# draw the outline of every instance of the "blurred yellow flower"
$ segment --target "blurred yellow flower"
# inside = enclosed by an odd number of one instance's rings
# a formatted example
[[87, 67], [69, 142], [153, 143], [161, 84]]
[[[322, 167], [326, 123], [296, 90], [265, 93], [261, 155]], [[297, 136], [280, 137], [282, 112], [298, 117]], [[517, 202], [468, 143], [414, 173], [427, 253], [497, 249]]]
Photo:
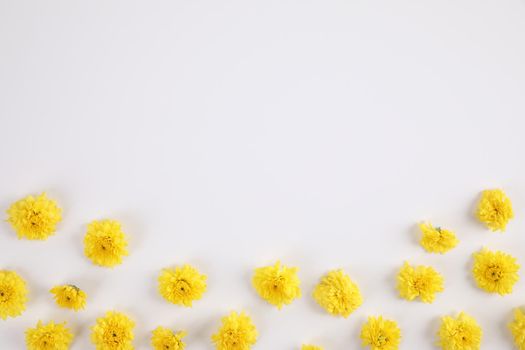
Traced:
[[169, 329], [162, 327], [157, 327], [152, 333], [151, 343], [152, 347], [156, 350], [183, 350], [186, 344], [181, 339], [186, 336], [186, 332], [178, 332], [176, 333]]
[[158, 290], [162, 297], [171, 303], [188, 307], [192, 306], [193, 301], [201, 299], [207, 288], [206, 279], [207, 281], [207, 276], [201, 273], [195, 268], [187, 264], [186, 265], [172, 269], [163, 269], [158, 278]]
[[520, 267], [513, 256], [500, 251], [493, 252], [485, 248], [474, 254], [474, 264], [472, 272], [475, 280], [478, 287], [490, 293], [497, 293], [501, 295], [509, 294], [512, 292], [514, 284], [519, 280], [518, 272]]
[[441, 324], [438, 333], [438, 340], [437, 345], [444, 350], [479, 350], [482, 337], [482, 331], [475, 319], [465, 313], [461, 312], [456, 318], [445, 316], [441, 318]]
[[525, 350], [525, 315], [521, 309], [517, 308], [514, 311], [514, 320], [509, 324], [509, 328], [513, 336], [514, 342], [516, 346], [519, 350]]
[[259, 296], [271, 304], [277, 306], [278, 309], [281, 309], [283, 305], [288, 305], [295, 299], [301, 296], [300, 281], [297, 275], [298, 268], [294, 267], [281, 266], [279, 260], [275, 265], [257, 268], [254, 273], [252, 280], [252, 284]]
[[88, 226], [87, 232], [84, 239], [84, 250], [85, 256], [89, 258], [96, 265], [107, 267], [112, 267], [121, 264], [123, 257], [128, 255], [127, 244], [128, 246], [127, 238], [122, 230], [119, 222], [112, 220], [103, 220], [99, 221], [92, 221]]
[[135, 326], [134, 321], [122, 313], [110, 311], [106, 313], [105, 317], [98, 318], [95, 325], [91, 329], [91, 341], [95, 346], [96, 350], [134, 350], [133, 343], [134, 335], [133, 330]]
[[26, 307], [27, 297], [27, 289], [25, 281], [14, 271], [0, 270], [0, 317], [4, 320], [8, 317], [16, 317], [22, 314]]
[[52, 288], [50, 291], [54, 296], [55, 301], [58, 306], [65, 308], [71, 309], [76, 311], [84, 309], [86, 304], [87, 294], [76, 286], [74, 285], [60, 285]]
[[478, 219], [493, 231], [498, 231], [496, 230], [504, 231], [508, 222], [514, 217], [511, 201], [503, 191], [499, 189], [492, 190], [486, 190], [482, 192], [481, 198], [478, 204], [476, 215]]
[[320, 282], [314, 289], [313, 296], [317, 303], [329, 313], [336, 316], [342, 316], [346, 318], [362, 304], [363, 300], [362, 296], [358, 287], [343, 270], [334, 270], [329, 272], [324, 276], [323, 276]]
[[391, 320], [385, 319], [381, 316], [377, 317], [369, 317], [366, 323], [362, 327], [360, 336], [362, 341], [362, 346], [369, 346], [371, 350], [397, 350], [401, 339], [401, 331], [396, 322]]
[[420, 242], [421, 246], [427, 251], [433, 253], [438, 253], [442, 254], [450, 250], [456, 246], [459, 242], [456, 236], [452, 231], [437, 227], [432, 226], [432, 224], [426, 222], [424, 223], [420, 223], [419, 226], [422, 234]]
[[323, 350], [323, 348], [318, 346], [310, 345], [302, 345], [301, 350]]
[[444, 289], [443, 285], [444, 283], [442, 275], [437, 272], [433, 267], [423, 265], [412, 267], [406, 261], [400, 270], [397, 276], [397, 288], [401, 297], [410, 301], [418, 297], [425, 303], [433, 303], [436, 292], [442, 292]]
[[217, 350], [250, 350], [257, 340], [257, 331], [249, 316], [243, 313], [232, 312], [227, 316], [223, 317], [221, 327], [216, 334], [212, 335], [212, 340]]
[[67, 328], [65, 323], [57, 324], [53, 322], [43, 325], [41, 321], [38, 321], [36, 328], [31, 328], [26, 331], [26, 345], [28, 350], [68, 350], [73, 340], [73, 335], [69, 329]]
[[25, 238], [32, 240], [45, 240], [50, 236], [54, 234], [56, 230], [56, 226], [61, 220], [61, 208], [58, 207], [56, 202], [47, 198], [46, 193], [43, 193], [36, 197], [28, 196], [12, 204], [7, 211], [8, 216], [7, 220], [15, 230], [19, 239]]

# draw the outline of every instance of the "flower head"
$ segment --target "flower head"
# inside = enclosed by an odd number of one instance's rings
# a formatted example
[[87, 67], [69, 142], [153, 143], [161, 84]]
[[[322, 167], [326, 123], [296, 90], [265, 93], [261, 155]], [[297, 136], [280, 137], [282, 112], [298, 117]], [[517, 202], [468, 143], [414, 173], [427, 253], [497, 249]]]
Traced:
[[455, 318], [448, 316], [442, 317], [440, 327], [438, 333], [438, 340], [437, 345], [446, 350], [479, 350], [482, 337], [482, 331], [475, 319], [462, 312]]
[[61, 221], [61, 210], [55, 201], [48, 199], [45, 193], [36, 197], [28, 196], [12, 204], [7, 211], [8, 216], [7, 220], [15, 230], [19, 239], [25, 238], [32, 240], [44, 240], [55, 233], [57, 224]]
[[503, 295], [511, 293], [514, 285], [519, 280], [518, 272], [520, 267], [513, 256], [499, 251], [494, 252], [487, 249], [482, 249], [482, 250], [474, 254], [474, 264], [472, 272], [475, 280], [478, 287], [490, 293], [496, 293]]
[[512, 204], [510, 200], [502, 190], [498, 189], [488, 190], [483, 191], [477, 208], [476, 215], [478, 219], [493, 231], [498, 231], [496, 230], [504, 231], [509, 220], [513, 218], [514, 214], [513, 213]]
[[158, 278], [158, 290], [162, 297], [173, 304], [182, 305], [187, 307], [191, 307], [193, 301], [201, 299], [207, 287], [206, 281], [208, 276], [200, 273], [196, 268], [186, 264], [186, 265], [172, 269], [163, 269]]
[[4, 270], [0, 270], [0, 318], [5, 319], [8, 317], [15, 317], [21, 315], [25, 308], [27, 300], [27, 290], [25, 281], [16, 272]]
[[94, 221], [89, 224], [87, 232], [84, 239], [84, 253], [94, 264], [106, 267], [112, 267], [121, 264], [123, 257], [128, 255], [127, 244], [128, 246], [127, 238], [122, 230], [119, 222], [112, 220], [103, 220], [99, 221]]
[[84, 309], [86, 302], [87, 294], [76, 286], [74, 285], [61, 285], [53, 287], [50, 291], [54, 296], [55, 301], [58, 306], [65, 308], [71, 309], [76, 311]]
[[250, 317], [243, 313], [232, 312], [229, 315], [222, 318], [222, 324], [218, 332], [212, 335], [212, 340], [217, 350], [248, 350], [257, 342], [257, 330]]
[[323, 348], [318, 346], [310, 345], [302, 345], [301, 350], [323, 350]]
[[516, 346], [519, 350], [525, 350], [525, 315], [521, 309], [518, 308], [514, 310], [514, 320], [509, 324], [509, 328], [513, 336], [514, 342]]
[[369, 317], [367, 321], [362, 327], [360, 336], [362, 341], [362, 346], [369, 346], [371, 350], [397, 350], [401, 339], [401, 331], [396, 322], [391, 320], [385, 319], [381, 316], [377, 317]]
[[68, 350], [73, 340], [73, 335], [69, 329], [65, 325], [65, 323], [57, 324], [53, 322], [43, 325], [41, 321], [39, 321], [35, 328], [31, 328], [26, 331], [26, 344], [28, 350]]
[[96, 324], [92, 327], [91, 340], [97, 350], [133, 350], [134, 348], [132, 343], [134, 338], [133, 330], [135, 326], [135, 323], [123, 313], [108, 311], [105, 316], [97, 319]]
[[283, 305], [288, 305], [295, 299], [301, 296], [300, 281], [297, 275], [298, 268], [293, 267], [281, 266], [279, 260], [275, 265], [258, 268], [255, 271], [252, 280], [252, 284], [259, 296], [271, 304], [277, 306], [278, 309], [281, 309]]
[[456, 246], [459, 241], [456, 236], [453, 232], [439, 227], [435, 227], [428, 223], [420, 223], [419, 227], [422, 234], [420, 242], [421, 246], [428, 252], [434, 253], [438, 253], [442, 254], [450, 250]]
[[413, 300], [418, 297], [425, 303], [432, 303], [435, 297], [435, 293], [444, 291], [443, 282], [443, 277], [433, 267], [420, 265], [414, 267], [405, 262], [403, 266], [400, 270], [397, 276], [397, 288], [401, 297], [407, 300]]
[[162, 327], [157, 327], [152, 333], [151, 343], [152, 347], [156, 350], [182, 350], [185, 348], [185, 344], [181, 339], [186, 336], [186, 332], [178, 332], [176, 333], [169, 329]]
[[362, 304], [363, 300], [362, 296], [358, 287], [343, 270], [334, 270], [329, 272], [323, 277], [318, 285], [314, 288], [313, 296], [317, 303], [329, 313], [336, 316], [342, 316], [346, 318]]

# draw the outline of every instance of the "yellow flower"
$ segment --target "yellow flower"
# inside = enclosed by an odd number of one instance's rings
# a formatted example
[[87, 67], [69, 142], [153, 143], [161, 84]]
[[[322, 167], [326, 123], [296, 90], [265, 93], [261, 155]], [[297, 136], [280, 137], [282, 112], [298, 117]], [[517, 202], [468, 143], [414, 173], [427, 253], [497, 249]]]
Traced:
[[298, 268], [293, 267], [281, 266], [279, 260], [275, 265], [263, 267], [255, 269], [252, 281], [252, 284], [259, 296], [271, 304], [277, 306], [278, 309], [281, 309], [283, 305], [288, 305], [295, 299], [301, 296], [300, 281], [297, 275]]
[[27, 290], [25, 281], [14, 271], [0, 270], [0, 318], [5, 319], [8, 317], [15, 317], [21, 315], [25, 308], [27, 300]]
[[362, 327], [360, 336], [362, 341], [362, 346], [369, 346], [371, 350], [397, 350], [401, 339], [401, 331], [396, 322], [391, 320], [385, 319], [381, 316], [377, 317], [369, 317], [366, 323]]
[[169, 329], [162, 327], [157, 327], [152, 333], [151, 343], [152, 347], [156, 350], [183, 350], [186, 344], [181, 339], [186, 336], [186, 332], [178, 332], [176, 333]]
[[89, 224], [87, 232], [84, 239], [84, 253], [94, 264], [106, 267], [112, 267], [121, 264], [123, 257], [128, 255], [127, 244], [128, 246], [127, 238], [121, 229], [121, 226], [119, 222], [112, 220], [102, 220], [100, 221], [94, 221]]
[[217, 350], [248, 350], [257, 342], [257, 331], [255, 326], [249, 316], [244, 313], [239, 313], [233, 312], [222, 318], [222, 324], [217, 333], [212, 335], [212, 340]]
[[499, 251], [494, 252], [483, 248], [482, 250], [474, 254], [474, 258], [473, 275], [478, 287], [490, 293], [498, 293], [502, 295], [511, 293], [514, 285], [519, 279], [518, 272], [520, 267], [513, 256]]
[[343, 270], [334, 270], [329, 272], [323, 277], [318, 285], [314, 288], [313, 296], [317, 303], [329, 313], [333, 315], [347, 317], [361, 305], [363, 301], [362, 296], [358, 287]]
[[310, 345], [302, 345], [301, 350], [323, 350], [323, 348], [318, 346]]
[[420, 223], [419, 227], [422, 233], [422, 236], [420, 242], [421, 246], [427, 251], [433, 253], [438, 253], [442, 254], [450, 250], [456, 246], [459, 242], [456, 236], [453, 232], [439, 227], [435, 227], [428, 223]]
[[499, 189], [487, 190], [483, 191], [478, 206], [476, 214], [477, 218], [489, 228], [493, 231], [498, 231], [496, 230], [504, 231], [509, 220], [513, 218], [513, 213], [512, 204], [510, 200], [503, 191]]
[[91, 329], [91, 341], [95, 346], [96, 350], [133, 350], [134, 348], [132, 343], [134, 338], [133, 330], [135, 326], [134, 321], [122, 313], [110, 311], [106, 313], [105, 317], [98, 318], [95, 325]]
[[520, 350], [525, 350], [525, 314], [518, 308], [514, 310], [514, 320], [509, 324], [509, 328], [512, 333], [516, 347]]
[[73, 340], [73, 335], [69, 329], [65, 325], [65, 323], [57, 324], [53, 322], [43, 325], [41, 321], [38, 321], [36, 328], [31, 328], [26, 331], [26, 344], [28, 350], [68, 350]]
[[54, 296], [57, 305], [61, 307], [71, 309], [76, 311], [84, 309], [86, 304], [87, 294], [76, 286], [72, 285], [62, 285], [53, 287], [50, 291]]
[[462, 312], [455, 318], [448, 316], [442, 317], [440, 328], [438, 332], [438, 340], [437, 345], [445, 350], [479, 350], [482, 337], [482, 331], [475, 319]]
[[158, 278], [158, 290], [162, 297], [173, 304], [182, 305], [187, 307], [191, 307], [193, 301], [201, 299], [207, 288], [206, 279], [207, 281], [207, 276], [201, 273], [195, 268], [187, 264], [186, 265], [172, 269], [163, 269]]
[[443, 282], [443, 277], [432, 267], [423, 265], [412, 267], [406, 261], [400, 270], [397, 276], [397, 288], [401, 297], [410, 301], [418, 297], [425, 303], [432, 303], [435, 297], [435, 293], [444, 291]]
[[19, 239], [25, 238], [32, 240], [45, 240], [50, 236], [54, 234], [56, 230], [56, 226], [61, 220], [61, 210], [55, 201], [48, 199], [45, 193], [36, 197], [28, 196], [12, 204], [7, 211], [8, 216], [7, 220], [15, 230]]

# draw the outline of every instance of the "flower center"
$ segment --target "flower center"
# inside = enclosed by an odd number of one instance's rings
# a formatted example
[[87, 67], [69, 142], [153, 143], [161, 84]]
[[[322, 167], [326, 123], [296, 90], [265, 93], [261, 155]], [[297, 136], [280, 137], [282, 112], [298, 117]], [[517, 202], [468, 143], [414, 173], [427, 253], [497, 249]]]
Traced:
[[485, 274], [488, 279], [494, 282], [497, 282], [501, 280], [503, 276], [503, 272], [501, 270], [499, 266], [491, 266], [486, 270], [486, 274]]
[[383, 334], [379, 334], [377, 338], [377, 344], [378, 346], [382, 346], [388, 343], [388, 337]]
[[189, 283], [186, 280], [182, 279], [181, 280], [177, 280], [176, 283], [175, 289], [180, 292], [183, 293], [189, 292], [191, 288], [190, 287]]

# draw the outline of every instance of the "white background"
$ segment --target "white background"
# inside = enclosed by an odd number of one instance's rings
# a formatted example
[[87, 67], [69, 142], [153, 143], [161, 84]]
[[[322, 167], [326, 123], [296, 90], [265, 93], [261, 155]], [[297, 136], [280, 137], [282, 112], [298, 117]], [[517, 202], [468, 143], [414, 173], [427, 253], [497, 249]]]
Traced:
[[[502, 297], [477, 290], [470, 276], [471, 254], [484, 246], [511, 252], [525, 266], [525, 4], [524, 0], [346, 1], [241, 0], [211, 1], [40, 1], [0, 0], [0, 207], [3, 213], [14, 200], [45, 191], [63, 207], [63, 220], [56, 235], [45, 242], [19, 241], [6, 222], [0, 222], [0, 268], [14, 269], [27, 279], [31, 296], [24, 316], [0, 322], [0, 349], [23, 349], [25, 329], [42, 320], [67, 321], [77, 334], [73, 349], [90, 349], [89, 328], [107, 309], [123, 310], [137, 321], [135, 348], [148, 349], [150, 331], [159, 325], [188, 330], [188, 350], [211, 349], [210, 336], [218, 328], [220, 317], [232, 310], [247, 310], [258, 327], [261, 336], [254, 349], [293, 350], [305, 341], [321, 345], [327, 350], [359, 349], [358, 330], [368, 315], [383, 314], [398, 321], [403, 333], [402, 349], [432, 349], [440, 316], [464, 310], [476, 317], [484, 329], [483, 349], [511, 349], [508, 324], [514, 307], [525, 306], [525, 278], [517, 284], [513, 295]], [[114, 270], [95, 267], [83, 256], [82, 240], [88, 221], [105, 218], [119, 219], [130, 238], [130, 256]], [[250, 286], [251, 269], [279, 260], [299, 268], [304, 297], [279, 312], [259, 299]], [[348, 319], [330, 317], [311, 300], [311, 290], [322, 274], [332, 268], [344, 268], [360, 286], [366, 302]], [[166, 303], [156, 292], [156, 278], [161, 267], [191, 262], [209, 276], [209, 291], [191, 310]], [[431, 305], [401, 300], [395, 292], [395, 273], [404, 261], [433, 265], [446, 276], [446, 288]], [[504, 234], [490, 233], [472, 215], [481, 189], [502, 187], [513, 200], [516, 216]], [[447, 255], [426, 254], [417, 243], [417, 221], [428, 220], [456, 231], [462, 243]], [[87, 310], [77, 313], [56, 308], [48, 291], [54, 284], [75, 283], [90, 293]]]

